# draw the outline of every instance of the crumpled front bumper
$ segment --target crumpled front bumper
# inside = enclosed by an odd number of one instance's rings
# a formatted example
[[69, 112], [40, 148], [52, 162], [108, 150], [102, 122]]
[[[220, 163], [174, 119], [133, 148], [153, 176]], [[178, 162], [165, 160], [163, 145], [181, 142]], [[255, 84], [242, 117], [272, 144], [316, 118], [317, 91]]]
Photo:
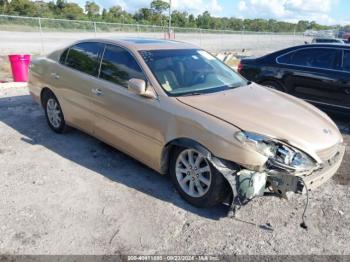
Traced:
[[339, 147], [338, 152], [330, 159], [324, 162], [319, 170], [315, 170], [315, 171], [309, 174], [305, 174], [301, 176], [306, 184], [306, 185], [309, 190], [312, 190], [320, 186], [328, 180], [333, 176], [335, 175], [341, 164], [345, 151], [345, 145], [341, 144]]
[[341, 164], [345, 151], [345, 145], [340, 144], [336, 153], [329, 159], [321, 164], [313, 170], [308, 172], [294, 173], [287, 171], [289, 170], [282, 171], [284, 170], [275, 171], [277, 170], [270, 170], [267, 180], [271, 189], [275, 192], [285, 197], [287, 192], [304, 193], [306, 187], [308, 190], [312, 190], [320, 186], [328, 180], [335, 175]]
[[257, 171], [245, 169], [235, 163], [214, 157], [210, 157], [209, 159], [213, 165], [227, 180], [232, 190], [233, 196], [231, 205], [231, 209], [234, 210], [237, 203], [240, 205], [245, 204], [255, 197], [262, 196], [267, 193], [271, 193], [281, 197], [287, 198], [287, 192], [300, 193], [304, 193], [308, 190], [312, 190], [318, 187], [335, 175], [341, 164], [345, 151], [345, 144], [339, 144], [335, 153], [327, 160], [319, 164], [312, 170], [299, 172], [270, 161], [267, 162], [263, 170]]

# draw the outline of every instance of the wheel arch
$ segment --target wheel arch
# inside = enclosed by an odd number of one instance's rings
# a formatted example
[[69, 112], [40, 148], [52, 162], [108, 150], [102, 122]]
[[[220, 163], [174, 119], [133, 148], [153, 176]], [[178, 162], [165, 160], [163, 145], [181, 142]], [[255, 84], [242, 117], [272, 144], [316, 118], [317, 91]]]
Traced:
[[269, 76], [267, 77], [265, 77], [259, 80], [258, 84], [262, 85], [267, 82], [274, 82], [278, 84], [284, 91], [287, 91], [287, 89], [283, 81], [280, 79]]
[[56, 98], [57, 100], [57, 98], [52, 90], [48, 87], [43, 87], [40, 93], [40, 99], [41, 105], [44, 109], [45, 105], [44, 104], [44, 99], [45, 95], [50, 93], [54, 95]]
[[200, 143], [192, 139], [188, 138], [177, 138], [168, 142], [164, 147], [162, 153], [162, 164], [161, 169], [163, 174], [167, 173], [170, 163], [170, 157], [174, 149], [180, 147], [188, 148], [192, 148], [196, 150], [206, 157], [212, 165], [224, 179], [225, 187], [227, 187], [227, 197], [234, 195], [236, 191], [236, 187], [232, 182], [233, 179], [232, 172], [236, 172], [240, 169], [239, 165], [233, 162], [227, 160], [221, 159], [212, 154], [207, 148]]
[[185, 137], [181, 138], [177, 138], [170, 141], [164, 146], [162, 151], [161, 158], [161, 173], [165, 175], [168, 171], [170, 156], [173, 150], [177, 147], [191, 148], [195, 149], [206, 157], [210, 158], [212, 154], [211, 153], [207, 148], [198, 142], [190, 138], [186, 138]]

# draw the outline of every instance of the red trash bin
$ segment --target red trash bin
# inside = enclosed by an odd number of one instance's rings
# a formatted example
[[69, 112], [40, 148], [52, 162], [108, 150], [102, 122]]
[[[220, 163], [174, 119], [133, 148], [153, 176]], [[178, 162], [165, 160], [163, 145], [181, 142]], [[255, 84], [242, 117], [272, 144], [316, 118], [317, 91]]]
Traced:
[[30, 60], [30, 55], [19, 55], [15, 54], [17, 55], [9, 55], [9, 58], [11, 65], [13, 80], [16, 82], [27, 82], [28, 80], [28, 76]]

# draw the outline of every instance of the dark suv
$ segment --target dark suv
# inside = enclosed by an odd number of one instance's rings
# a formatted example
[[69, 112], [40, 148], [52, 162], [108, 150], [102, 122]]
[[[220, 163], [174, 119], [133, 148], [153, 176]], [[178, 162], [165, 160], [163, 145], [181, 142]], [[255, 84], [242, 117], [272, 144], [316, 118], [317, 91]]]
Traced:
[[350, 46], [345, 45], [327, 44], [312, 44], [308, 45], [296, 46], [275, 52], [259, 58], [250, 58], [242, 59], [238, 67], [238, 71], [247, 79], [278, 90], [288, 93], [306, 100], [328, 111], [336, 111], [346, 113], [350, 113]]

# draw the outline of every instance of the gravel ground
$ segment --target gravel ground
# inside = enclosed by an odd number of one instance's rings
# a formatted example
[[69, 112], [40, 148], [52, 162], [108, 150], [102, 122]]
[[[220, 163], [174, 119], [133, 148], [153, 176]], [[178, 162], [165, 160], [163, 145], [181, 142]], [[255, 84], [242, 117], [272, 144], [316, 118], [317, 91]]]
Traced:
[[[226, 218], [226, 206], [221, 206], [210, 209], [197, 209], [183, 201], [175, 191], [167, 176], [160, 175], [122, 153], [79, 131], [73, 130], [63, 135], [54, 134], [46, 124], [43, 112], [32, 100], [25, 88], [0, 88], [0, 230], [0, 254], [219, 254], [350, 254], [350, 196], [349, 153], [346, 153], [343, 163], [337, 175], [311, 194], [310, 205], [307, 214], [308, 232], [299, 226], [306, 196], [293, 196], [289, 201], [273, 197], [256, 198], [239, 211], [237, 219]], [[345, 141], [349, 141], [349, 126], [346, 120], [336, 120], [344, 134]]]
[[10, 64], [7, 56], [1, 56], [0, 54], [0, 82], [12, 81], [12, 77], [10, 72], [11, 72]]

